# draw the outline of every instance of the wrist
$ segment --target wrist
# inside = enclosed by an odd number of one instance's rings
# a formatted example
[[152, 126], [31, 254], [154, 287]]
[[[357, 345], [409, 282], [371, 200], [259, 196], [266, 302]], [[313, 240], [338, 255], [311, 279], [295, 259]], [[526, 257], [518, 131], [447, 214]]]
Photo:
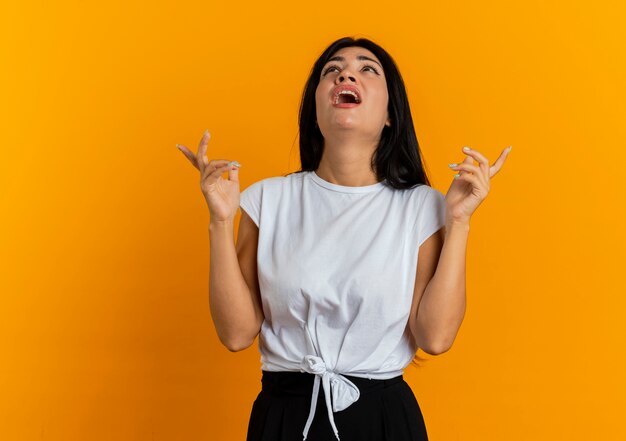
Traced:
[[209, 231], [218, 231], [225, 230], [225, 229], [229, 230], [234, 228], [234, 220], [230, 219], [226, 219], [228, 220], [211, 220], [209, 226]]
[[447, 231], [452, 230], [456, 230], [469, 231], [470, 229], [470, 220], [471, 219], [468, 218], [464, 219], [447, 219], [446, 222], [446, 229]]

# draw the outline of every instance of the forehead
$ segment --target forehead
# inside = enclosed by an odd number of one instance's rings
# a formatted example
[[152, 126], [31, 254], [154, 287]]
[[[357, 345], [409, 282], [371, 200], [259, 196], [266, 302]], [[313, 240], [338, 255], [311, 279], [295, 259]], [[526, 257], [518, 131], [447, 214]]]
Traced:
[[379, 64], [381, 63], [376, 56], [372, 52], [367, 49], [360, 47], [347, 47], [341, 49], [337, 51], [329, 58], [327, 62], [338, 61], [350, 61], [353, 59], [360, 61], [365, 61], [369, 60], [374, 61]]

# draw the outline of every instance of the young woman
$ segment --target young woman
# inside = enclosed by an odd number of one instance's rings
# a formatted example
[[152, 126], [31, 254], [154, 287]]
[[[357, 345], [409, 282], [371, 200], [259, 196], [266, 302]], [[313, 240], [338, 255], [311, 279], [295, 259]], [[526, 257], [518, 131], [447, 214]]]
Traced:
[[[422, 162], [403, 80], [391, 56], [371, 40], [346, 37], [333, 42], [315, 62], [304, 90], [299, 117], [301, 170], [287, 175], [262, 179], [240, 193], [237, 161], [207, 158], [208, 130], [202, 138], [196, 156], [184, 146], [177, 146], [201, 173], [201, 188], [210, 210], [210, 308], [219, 338], [232, 352], [246, 349], [259, 336], [262, 370], [262, 389], [253, 404], [246, 441], [328, 441], [336, 438], [345, 441], [427, 441], [425, 422], [416, 398], [403, 377], [404, 368], [412, 361], [418, 348], [434, 356], [450, 349], [463, 320], [465, 309], [465, 257], [471, 216], [489, 192], [491, 179], [502, 166], [511, 148], [505, 149], [492, 167], [482, 153], [464, 147], [465, 160], [449, 166], [457, 172], [445, 196], [430, 186]], [[234, 220], [240, 206], [242, 211], [236, 246], [233, 240]]]

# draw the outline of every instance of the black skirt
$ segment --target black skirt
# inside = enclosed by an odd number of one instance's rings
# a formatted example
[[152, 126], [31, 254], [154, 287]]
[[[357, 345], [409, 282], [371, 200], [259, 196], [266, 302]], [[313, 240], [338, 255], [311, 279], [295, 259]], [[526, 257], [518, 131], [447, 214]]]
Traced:
[[[360, 398], [345, 409], [332, 413], [340, 441], [427, 441], [427, 433], [422, 413], [412, 389], [404, 380], [402, 375], [386, 380], [379, 380], [343, 375], [359, 388]], [[247, 441], [303, 441], [303, 432], [310, 412], [315, 375], [307, 372], [276, 372], [262, 371], [262, 389], [253, 404], [248, 426]], [[329, 419], [323, 388], [320, 384], [315, 414], [305, 441], [338, 441]]]

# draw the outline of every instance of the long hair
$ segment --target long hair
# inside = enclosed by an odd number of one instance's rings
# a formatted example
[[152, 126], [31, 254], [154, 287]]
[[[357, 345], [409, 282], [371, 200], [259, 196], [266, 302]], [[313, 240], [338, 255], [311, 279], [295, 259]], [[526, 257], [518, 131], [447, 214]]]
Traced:
[[[301, 169], [292, 173], [299, 173], [316, 170], [321, 162], [324, 144], [323, 136], [316, 123], [316, 105], [315, 96], [323, 67], [334, 54], [341, 49], [356, 46], [368, 49], [380, 60], [385, 75], [389, 99], [388, 110], [391, 125], [383, 127], [379, 144], [372, 157], [370, 165], [375, 172], [379, 181], [386, 179], [387, 185], [399, 189], [411, 188], [417, 185], [431, 185], [424, 167], [413, 123], [404, 82], [393, 58], [380, 46], [366, 38], [343, 37], [330, 44], [314, 63], [302, 95], [299, 114], [299, 137]], [[422, 366], [419, 362], [429, 360], [416, 354], [412, 361], [415, 366]]]
[[388, 186], [399, 189], [404, 189], [423, 184], [430, 186], [430, 182], [426, 174], [413, 123], [404, 82], [393, 58], [380, 46], [366, 38], [343, 37], [330, 44], [314, 63], [304, 88], [299, 111], [299, 137], [301, 169], [294, 173], [317, 170], [321, 160], [324, 146], [324, 138], [316, 122], [316, 105], [315, 96], [323, 67], [334, 54], [341, 49], [356, 46], [368, 49], [380, 60], [386, 79], [388, 94], [388, 111], [391, 125], [383, 127], [379, 144], [371, 159], [371, 166], [380, 182], [385, 178]]

